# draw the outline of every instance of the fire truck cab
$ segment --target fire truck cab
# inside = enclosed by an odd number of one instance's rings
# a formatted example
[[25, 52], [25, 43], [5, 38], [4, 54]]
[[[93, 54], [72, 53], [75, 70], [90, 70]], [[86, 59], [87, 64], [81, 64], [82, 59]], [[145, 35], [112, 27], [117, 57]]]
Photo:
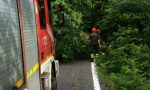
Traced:
[[59, 73], [59, 64], [58, 60], [55, 60], [55, 53], [54, 32], [54, 28], [53, 30], [51, 19], [52, 19], [51, 12], [51, 0], [0, 0], [0, 90], [55, 90], [57, 85], [56, 84], [57, 79], [56, 81], [57, 76]]

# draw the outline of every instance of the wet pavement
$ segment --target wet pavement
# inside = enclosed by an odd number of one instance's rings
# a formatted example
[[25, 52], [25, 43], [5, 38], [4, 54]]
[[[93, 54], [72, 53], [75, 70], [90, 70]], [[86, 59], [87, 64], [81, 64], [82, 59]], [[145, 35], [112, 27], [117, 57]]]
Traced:
[[85, 61], [79, 61], [71, 63], [65, 64], [60, 64], [60, 74], [58, 80], [58, 90], [94, 90], [93, 87], [94, 89], [93, 84], [92, 74], [91, 67], [91, 62], [87, 60], [88, 61], [83, 60]]

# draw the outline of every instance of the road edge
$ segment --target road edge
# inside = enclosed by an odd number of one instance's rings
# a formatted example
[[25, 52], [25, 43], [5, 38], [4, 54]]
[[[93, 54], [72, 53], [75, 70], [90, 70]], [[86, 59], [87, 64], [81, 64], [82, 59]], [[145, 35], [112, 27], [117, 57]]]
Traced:
[[97, 75], [96, 69], [95, 66], [96, 66], [94, 62], [91, 62], [91, 68], [92, 72], [93, 82], [94, 90], [101, 90], [99, 82]]

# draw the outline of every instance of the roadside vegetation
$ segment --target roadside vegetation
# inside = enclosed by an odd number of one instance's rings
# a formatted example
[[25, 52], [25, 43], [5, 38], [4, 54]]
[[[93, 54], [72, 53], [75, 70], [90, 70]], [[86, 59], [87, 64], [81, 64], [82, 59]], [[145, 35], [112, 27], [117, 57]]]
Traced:
[[101, 36], [103, 41], [100, 53], [98, 57], [97, 56], [96, 61], [98, 68], [100, 80], [111, 90], [150, 90], [150, 37], [149, 39], [150, 31], [150, 4], [148, 0], [117, 0], [110, 0], [106, 5], [104, 9], [104, 14], [102, 18], [97, 24], [101, 26], [103, 30], [102, 34]]
[[[58, 26], [54, 26], [57, 32], [56, 35], [56, 42], [57, 56], [62, 60], [66, 62], [74, 60], [84, 59], [85, 58], [89, 58], [90, 54], [87, 40], [87, 36], [91, 29], [93, 25], [102, 30], [100, 35], [101, 41], [101, 49], [98, 56], [95, 61], [98, 67], [99, 78], [105, 85], [105, 86], [111, 90], [150, 90], [150, 36], [149, 38], [150, 32], [150, 0], [73, 0], [75, 1], [69, 0], [56, 0], [53, 5], [60, 3], [64, 6], [65, 18], [65, 23], [60, 33]], [[58, 21], [56, 17], [53, 22]], [[53, 15], [55, 16], [57, 14], [57, 13]]]
[[[58, 59], [64, 62], [70, 62], [74, 60], [78, 60], [85, 59], [89, 58], [89, 49], [87, 41], [87, 34], [84, 32], [83, 31], [82, 22], [83, 24], [82, 18], [83, 16], [82, 7], [85, 6], [81, 4], [85, 3], [86, 5], [86, 1], [76, 0], [77, 1], [67, 0], [56, 0], [56, 1], [52, 3], [52, 7], [55, 8], [56, 5], [59, 4], [63, 5], [64, 11], [64, 19], [65, 17], [64, 25], [61, 27], [56, 24], [60, 22], [59, 15], [60, 14], [56, 11], [52, 11], [56, 14], [53, 14], [54, 20], [53, 18], [53, 23], [56, 33], [56, 52]], [[52, 9], [54, 10], [56, 9]], [[63, 30], [60, 30], [61, 29]]]

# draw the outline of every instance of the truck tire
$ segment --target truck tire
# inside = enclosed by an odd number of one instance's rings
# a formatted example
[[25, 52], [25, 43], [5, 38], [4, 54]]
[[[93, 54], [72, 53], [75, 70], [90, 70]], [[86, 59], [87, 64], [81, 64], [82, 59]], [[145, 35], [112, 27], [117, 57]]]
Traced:
[[54, 72], [54, 69], [52, 67], [51, 74], [51, 90], [57, 90], [57, 81], [56, 76]]
[[51, 82], [52, 84], [51, 90], [57, 90], [57, 82], [56, 78], [52, 78]]

